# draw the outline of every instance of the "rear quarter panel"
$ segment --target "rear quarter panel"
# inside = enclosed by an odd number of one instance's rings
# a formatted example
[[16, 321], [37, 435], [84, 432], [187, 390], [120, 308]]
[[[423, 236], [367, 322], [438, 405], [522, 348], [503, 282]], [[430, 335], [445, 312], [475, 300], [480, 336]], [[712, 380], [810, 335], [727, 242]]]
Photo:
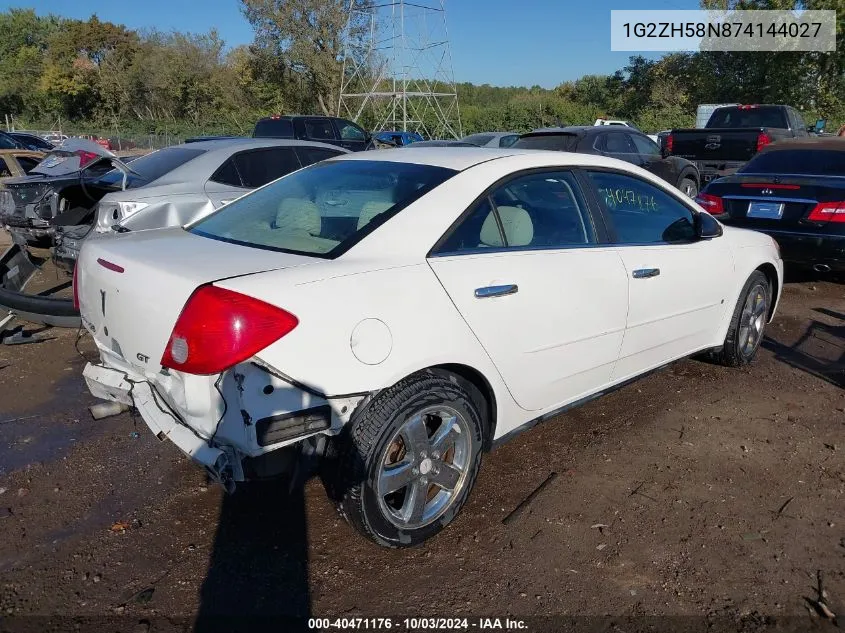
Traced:
[[458, 363], [471, 367], [483, 375], [494, 392], [498, 414], [497, 436], [523, 423], [531, 416], [516, 405], [496, 369], [471, 330], [456, 309], [427, 263], [392, 266], [364, 260], [336, 261], [297, 270], [275, 271], [221, 281], [217, 285], [260, 298], [298, 316], [299, 324], [292, 332], [258, 354], [259, 359], [282, 374], [324, 394], [334, 396], [372, 392], [392, 385], [416, 371], [437, 365]]

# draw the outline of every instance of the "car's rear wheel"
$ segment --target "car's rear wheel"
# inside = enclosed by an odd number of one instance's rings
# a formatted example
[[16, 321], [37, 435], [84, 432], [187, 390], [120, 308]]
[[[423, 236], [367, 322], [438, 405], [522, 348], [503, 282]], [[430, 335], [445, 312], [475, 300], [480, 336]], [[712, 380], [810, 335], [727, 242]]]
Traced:
[[695, 179], [689, 176], [685, 176], [680, 182], [679, 189], [687, 196], [693, 200], [698, 194], [698, 185]]
[[727, 335], [722, 348], [716, 355], [716, 360], [723, 365], [734, 367], [745, 365], [751, 362], [756, 354], [763, 339], [771, 298], [771, 289], [769, 281], [761, 271], [755, 271], [748, 279], [738, 299]]
[[484, 423], [478, 393], [472, 385], [451, 374], [427, 371], [407, 378], [377, 395], [351, 422], [346, 435], [341, 438], [338, 480], [342, 487], [338, 492], [340, 511], [357, 530], [380, 545], [391, 547], [405, 547], [417, 545], [436, 534], [452, 521], [464, 504], [472, 488], [480, 465]]

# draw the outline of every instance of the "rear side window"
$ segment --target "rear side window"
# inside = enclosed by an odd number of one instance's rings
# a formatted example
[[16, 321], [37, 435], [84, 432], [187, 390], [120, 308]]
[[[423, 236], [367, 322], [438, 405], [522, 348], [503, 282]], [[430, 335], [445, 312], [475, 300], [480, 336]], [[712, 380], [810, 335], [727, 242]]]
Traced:
[[216, 171], [210, 178], [212, 181], [223, 184], [236, 187], [244, 187], [234, 162], [233, 158], [228, 158]]
[[280, 138], [293, 138], [293, 127], [290, 119], [261, 119], [256, 125], [253, 135], [255, 137]]
[[768, 127], [777, 128], [787, 128], [788, 126], [784, 110], [778, 107], [764, 106], [751, 108], [729, 107], [716, 109], [707, 124], [708, 128]]
[[763, 152], [757, 155], [740, 169], [738, 173], [761, 174], [774, 174], [829, 175], [842, 176], [845, 172], [845, 151], [832, 150], [794, 149]]
[[604, 135], [604, 151], [610, 154], [625, 154], [636, 153], [634, 147], [629, 138], [629, 135], [621, 132], [615, 132]]
[[335, 140], [335, 135], [331, 121], [328, 119], [309, 119], [305, 121], [306, 137], [314, 139], [328, 139]]
[[514, 148], [525, 149], [535, 149], [565, 151], [575, 151], [578, 143], [578, 137], [573, 134], [563, 133], [565, 134], [546, 134], [520, 137], [510, 146]]
[[500, 147], [505, 148], [510, 147], [519, 139], [519, 135], [508, 135], [500, 138], [499, 145]]
[[291, 148], [272, 148], [243, 152], [235, 155], [233, 159], [245, 188], [257, 188], [292, 172], [300, 168], [299, 161]]
[[12, 175], [11, 171], [6, 162], [1, 156], [0, 158], [0, 178], [13, 176]]
[[618, 173], [590, 171], [589, 178], [595, 188], [599, 201], [615, 232], [618, 243], [627, 244], [679, 243], [692, 242], [696, 237], [693, 212], [681, 202], [657, 187], [643, 180]]
[[464, 252], [482, 252], [487, 248], [564, 248], [595, 243], [595, 235], [579, 186], [570, 172], [542, 172], [517, 177], [497, 188], [485, 197], [463, 222], [445, 238], [435, 251], [440, 255]]
[[343, 152], [340, 152], [324, 148], [303, 146], [305, 147], [297, 147], [296, 151], [299, 157], [302, 166], [307, 166], [339, 155]]

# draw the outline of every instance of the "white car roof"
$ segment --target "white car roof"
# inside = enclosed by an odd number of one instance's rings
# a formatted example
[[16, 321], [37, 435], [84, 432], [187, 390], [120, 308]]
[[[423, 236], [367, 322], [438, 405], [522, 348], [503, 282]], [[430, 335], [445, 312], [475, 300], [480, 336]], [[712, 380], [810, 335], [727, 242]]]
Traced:
[[398, 151], [394, 149], [377, 150], [358, 152], [336, 157], [330, 160], [357, 160], [401, 162], [442, 167], [460, 171], [488, 161], [507, 158], [519, 162], [524, 162], [528, 168], [540, 165], [557, 166], [578, 165], [588, 167], [621, 167], [628, 171], [642, 172], [629, 164], [616, 159], [590, 154], [542, 150], [514, 149], [507, 148], [435, 147], [414, 148], [413, 144]]

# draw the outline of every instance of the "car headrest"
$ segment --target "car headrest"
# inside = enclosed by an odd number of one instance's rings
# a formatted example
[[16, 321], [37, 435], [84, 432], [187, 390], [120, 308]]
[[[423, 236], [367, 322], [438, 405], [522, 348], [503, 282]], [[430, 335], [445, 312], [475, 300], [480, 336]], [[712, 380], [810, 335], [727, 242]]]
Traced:
[[[529, 246], [533, 239], [533, 224], [527, 211], [519, 207], [507, 206], [499, 206], [497, 208], [505, 235], [509, 246]], [[491, 210], [483, 224], [480, 236], [481, 243], [487, 247], [504, 247], [494, 214]]]
[[287, 230], [308, 233], [314, 235], [319, 235], [321, 231], [321, 218], [317, 206], [309, 200], [298, 198], [286, 198], [279, 205], [274, 224], [274, 228], [282, 228]]
[[389, 201], [372, 201], [364, 204], [360, 213], [357, 225], [357, 229], [360, 230], [381, 213], [391, 208], [394, 204]]

